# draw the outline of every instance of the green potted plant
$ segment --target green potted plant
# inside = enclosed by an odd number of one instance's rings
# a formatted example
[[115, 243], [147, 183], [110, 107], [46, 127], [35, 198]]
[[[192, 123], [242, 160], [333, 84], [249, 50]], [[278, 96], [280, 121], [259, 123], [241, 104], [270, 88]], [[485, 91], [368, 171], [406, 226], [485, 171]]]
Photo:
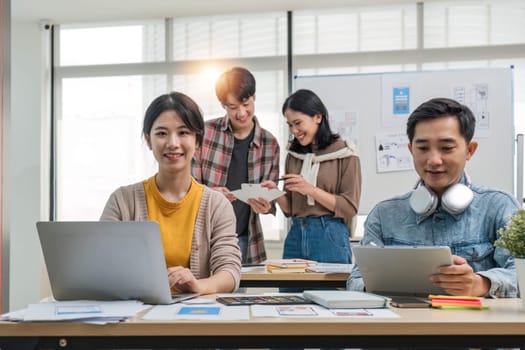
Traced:
[[518, 284], [522, 301], [522, 307], [525, 311], [525, 209], [519, 209], [511, 218], [507, 225], [503, 228], [499, 228], [498, 232], [501, 236], [499, 240], [496, 241], [494, 245], [497, 247], [502, 247], [508, 249], [510, 253], [515, 259], [516, 275], [517, 273]]

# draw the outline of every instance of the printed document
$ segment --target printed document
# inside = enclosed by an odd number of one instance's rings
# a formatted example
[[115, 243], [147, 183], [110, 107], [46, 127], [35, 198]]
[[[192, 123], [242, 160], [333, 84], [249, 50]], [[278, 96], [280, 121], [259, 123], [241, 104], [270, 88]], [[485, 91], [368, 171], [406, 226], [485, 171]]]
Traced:
[[134, 316], [139, 312], [149, 307], [149, 305], [144, 305], [142, 302], [134, 300], [114, 301], [105, 301], [79, 300], [77, 301], [58, 301], [29, 304], [27, 308], [14, 312], [2, 315], [2, 320], [17, 321], [91, 321], [95, 320], [100, 323], [121, 321]]
[[227, 320], [247, 320], [250, 318], [248, 306], [225, 306], [219, 303], [213, 303], [209, 304], [184, 304], [158, 305], [154, 306], [143, 318], [145, 320]]
[[313, 305], [289, 306], [257, 305], [250, 306], [252, 315], [252, 317], [262, 317], [305, 318], [338, 318], [342, 317], [357, 318], [398, 318], [400, 316], [391, 310], [386, 308], [382, 309], [327, 309], [321, 306], [311, 304]]

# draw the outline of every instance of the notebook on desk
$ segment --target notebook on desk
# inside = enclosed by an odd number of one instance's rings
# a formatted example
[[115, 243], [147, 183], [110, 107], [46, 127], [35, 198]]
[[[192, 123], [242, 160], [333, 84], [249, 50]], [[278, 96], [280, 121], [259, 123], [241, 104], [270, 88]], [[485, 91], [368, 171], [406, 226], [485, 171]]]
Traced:
[[327, 308], [382, 308], [387, 306], [388, 298], [380, 295], [373, 294], [373, 293], [353, 291], [341, 290], [306, 290], [302, 293], [304, 297], [314, 302]]
[[400, 295], [425, 296], [432, 294], [444, 294], [443, 290], [432, 285], [428, 278], [433, 274], [437, 273], [437, 269], [441, 266], [450, 265], [452, 261], [451, 253], [449, 247], [439, 246], [386, 246], [382, 247], [372, 246], [353, 246], [352, 249], [356, 262], [359, 267], [367, 292], [390, 296]]
[[116, 300], [137, 299], [149, 304], [168, 304], [197, 296], [193, 293], [175, 295], [172, 298], [168, 277], [158, 222], [72, 222], [40, 222], [36, 224], [53, 295], [56, 300]]

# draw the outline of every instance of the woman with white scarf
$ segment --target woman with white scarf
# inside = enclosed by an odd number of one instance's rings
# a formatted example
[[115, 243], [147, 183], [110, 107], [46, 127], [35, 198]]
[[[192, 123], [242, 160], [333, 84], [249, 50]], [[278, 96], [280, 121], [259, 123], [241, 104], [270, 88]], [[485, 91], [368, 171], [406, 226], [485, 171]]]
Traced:
[[[347, 225], [357, 213], [361, 190], [361, 175], [360, 162], [354, 148], [330, 130], [327, 110], [320, 98], [312, 91], [301, 89], [289, 96], [284, 103], [282, 110], [293, 138], [288, 147], [288, 153], [285, 164], [284, 187], [286, 194], [276, 200], [284, 214], [291, 219], [291, 227], [284, 244], [283, 258], [301, 258], [320, 262], [341, 263], [351, 263], [350, 236]], [[262, 184], [269, 189], [278, 187], [274, 182], [267, 181]]]

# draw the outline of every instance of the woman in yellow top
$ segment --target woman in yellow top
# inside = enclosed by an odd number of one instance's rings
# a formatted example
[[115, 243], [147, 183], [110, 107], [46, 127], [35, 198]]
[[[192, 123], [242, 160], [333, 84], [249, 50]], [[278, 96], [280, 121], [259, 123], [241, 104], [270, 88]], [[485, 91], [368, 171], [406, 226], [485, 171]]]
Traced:
[[235, 291], [238, 287], [240, 279], [241, 256], [235, 230], [236, 225], [235, 216], [230, 202], [220, 193], [212, 190], [196, 181], [191, 175], [191, 161], [197, 148], [201, 146], [204, 129], [204, 121], [197, 105], [190, 97], [178, 92], [158, 96], [147, 109], [143, 123], [143, 135], [158, 164], [158, 173], [141, 182], [119, 188], [110, 196], [100, 220], [141, 221], [157, 221], [160, 227], [170, 286], [180, 292], [193, 292], [204, 294]]

